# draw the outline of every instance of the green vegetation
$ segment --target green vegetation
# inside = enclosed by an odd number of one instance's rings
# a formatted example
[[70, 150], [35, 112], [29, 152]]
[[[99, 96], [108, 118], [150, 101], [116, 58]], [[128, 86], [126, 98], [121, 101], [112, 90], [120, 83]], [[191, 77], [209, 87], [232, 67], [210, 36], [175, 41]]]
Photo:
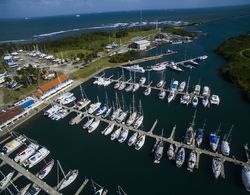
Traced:
[[220, 73], [222, 74], [224, 78], [238, 85], [242, 88], [247, 99], [250, 101], [250, 47], [250, 36], [249, 34], [247, 35], [243, 35], [236, 37], [231, 38], [227, 40], [223, 43], [216, 49], [216, 53], [222, 55], [227, 61], [227, 63], [223, 65], [220, 69]]
[[182, 27], [176, 27], [174, 28], [166, 27], [162, 29], [162, 32], [171, 33], [177, 35], [183, 36], [194, 37], [196, 36], [196, 33], [195, 32], [191, 32], [187, 31]]
[[142, 52], [132, 50], [130, 51], [129, 51], [125, 53], [121, 54], [117, 54], [110, 57], [109, 62], [114, 63], [122, 63], [138, 59], [139, 58], [140, 58], [139, 54]]

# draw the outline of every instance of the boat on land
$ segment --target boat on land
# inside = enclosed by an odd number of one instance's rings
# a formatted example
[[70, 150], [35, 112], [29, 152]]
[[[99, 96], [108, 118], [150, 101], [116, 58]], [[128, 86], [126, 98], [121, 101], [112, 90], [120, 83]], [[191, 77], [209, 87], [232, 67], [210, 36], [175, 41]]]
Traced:
[[181, 167], [183, 164], [185, 160], [185, 150], [182, 146], [177, 153], [176, 156], [176, 165], [177, 167]]
[[167, 152], [168, 159], [171, 160], [174, 158], [175, 154], [174, 148], [173, 144], [170, 144]]
[[111, 135], [111, 140], [117, 139], [119, 136], [121, 132], [122, 128], [123, 127], [118, 127]]
[[26, 141], [26, 137], [22, 135], [21, 135], [17, 137], [6, 144], [2, 147], [2, 152], [6, 154], [8, 154], [12, 152], [18, 148]]
[[221, 153], [226, 156], [229, 156], [230, 152], [230, 143], [229, 145], [230, 141], [229, 140], [231, 132], [232, 132], [233, 126], [232, 124], [231, 130], [230, 128], [229, 132], [222, 141], [221, 146]]
[[212, 170], [215, 178], [218, 179], [218, 178], [221, 174], [222, 164], [222, 162], [220, 158], [213, 158], [212, 163]]
[[14, 161], [18, 163], [23, 163], [23, 161], [24, 161], [36, 152], [36, 151], [39, 147], [39, 145], [32, 143], [31, 143], [15, 156]]
[[209, 139], [210, 145], [213, 151], [215, 152], [217, 149], [219, 144], [220, 138], [221, 137], [217, 134], [220, 132], [221, 123], [220, 123], [218, 128], [215, 132], [210, 134]]
[[130, 146], [134, 145], [137, 140], [139, 134], [137, 133], [139, 132], [136, 132], [129, 138], [128, 143], [129, 147]]
[[7, 186], [14, 174], [14, 171], [11, 172], [0, 181], [0, 192], [2, 192], [2, 190], [5, 190], [3, 189]]
[[54, 160], [53, 159], [45, 165], [36, 175], [39, 179], [44, 179], [51, 171], [54, 165]]
[[123, 67], [123, 68], [132, 72], [145, 73], [145, 72], [144, 68], [140, 66], [138, 64], [136, 65]]
[[193, 172], [193, 170], [196, 164], [197, 158], [196, 152], [194, 151], [192, 151], [189, 156], [188, 163], [188, 168], [187, 169], [191, 172]]
[[37, 164], [49, 155], [50, 151], [47, 148], [43, 147], [37, 151], [31, 156], [26, 160], [23, 163], [24, 167], [26, 167], [31, 168]]
[[95, 129], [96, 130], [100, 123], [100, 120], [96, 119], [88, 128], [88, 133], [92, 133]]

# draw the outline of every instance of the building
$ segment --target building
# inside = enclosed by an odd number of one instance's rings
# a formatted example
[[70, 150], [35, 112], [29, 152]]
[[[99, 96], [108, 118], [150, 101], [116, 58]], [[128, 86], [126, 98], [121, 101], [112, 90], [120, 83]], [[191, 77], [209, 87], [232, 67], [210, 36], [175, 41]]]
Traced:
[[15, 107], [12, 107], [8, 109], [5, 111], [1, 111], [0, 114], [0, 125], [2, 125], [7, 122], [8, 124], [8, 121], [12, 121], [10, 120], [16, 117], [22, 113], [24, 109], [22, 107], [18, 106], [13, 106]]
[[8, 66], [10, 67], [8, 68], [13, 68], [18, 66], [17, 63], [16, 64], [13, 60], [13, 57], [10, 55], [6, 56], [4, 56], [4, 64]]
[[36, 93], [33, 95], [39, 99], [43, 100], [59, 91], [64, 88], [72, 84], [73, 82], [73, 80], [69, 79], [67, 75], [64, 74], [57, 77], [57, 78], [46, 83], [40, 86]]
[[129, 48], [139, 50], [145, 50], [149, 48], [151, 44], [151, 42], [147, 40], [136, 40], [138, 41], [133, 41], [131, 45], [129, 45]]

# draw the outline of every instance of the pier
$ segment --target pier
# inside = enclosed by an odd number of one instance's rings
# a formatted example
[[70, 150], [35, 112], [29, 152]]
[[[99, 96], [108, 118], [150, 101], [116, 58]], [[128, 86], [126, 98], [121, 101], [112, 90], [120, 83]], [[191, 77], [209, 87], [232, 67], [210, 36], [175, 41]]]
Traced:
[[89, 180], [90, 179], [85, 178], [84, 182], [82, 184], [75, 194], [75, 195], [79, 195], [87, 184]]
[[11, 167], [17, 171], [18, 171], [18, 173], [24, 176], [28, 179], [33, 183], [40, 187], [42, 190], [51, 195], [60, 195], [60, 193], [58, 192], [46, 183], [38, 178], [26, 169], [24, 168], [20, 165], [11, 159], [7, 156], [1, 153], [0, 154], [0, 159], [3, 161]]
[[[200, 167], [199, 166], [199, 164], [200, 154], [209, 156], [213, 158], [220, 158], [223, 162], [229, 162], [235, 164], [235, 165], [244, 166], [250, 165], [250, 163], [248, 162], [244, 162], [228, 156], [225, 156], [219, 153], [210, 151], [206, 149], [203, 149], [198, 147], [194, 144], [190, 145], [174, 140], [174, 136], [176, 129], [176, 124], [173, 128], [171, 132], [169, 137], [160, 136], [153, 133], [154, 128], [155, 129], [157, 123], [157, 119], [154, 123], [150, 129], [151, 130], [145, 131], [138, 129], [136, 129], [130, 126], [129, 127], [124, 124], [118, 123], [115, 121], [111, 121], [107, 119], [101, 118], [103, 117], [93, 115], [86, 112], [77, 110], [71, 107], [64, 106], [60, 105], [64, 108], [69, 110], [69, 113], [74, 112], [78, 113], [82, 113], [86, 117], [92, 117], [96, 119], [104, 122], [108, 124], [114, 123], [116, 126], [121, 127], [132, 132], [136, 132], [140, 134], [141, 135], [145, 135], [156, 140], [157, 141], [162, 140], [167, 143], [175, 145], [175, 153], [177, 152], [180, 147], [191, 150], [196, 152], [197, 156], [196, 168]], [[222, 172], [222, 176], [225, 175]]]

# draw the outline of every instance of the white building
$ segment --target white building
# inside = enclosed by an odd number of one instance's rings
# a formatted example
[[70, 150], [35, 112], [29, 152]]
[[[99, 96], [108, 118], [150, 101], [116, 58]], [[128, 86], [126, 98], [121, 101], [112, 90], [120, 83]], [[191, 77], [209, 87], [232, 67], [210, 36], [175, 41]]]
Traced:
[[144, 50], [148, 49], [149, 46], [150, 48], [151, 42], [147, 40], [136, 40], [138, 41], [134, 41], [129, 47], [130, 48], [140, 50]]

